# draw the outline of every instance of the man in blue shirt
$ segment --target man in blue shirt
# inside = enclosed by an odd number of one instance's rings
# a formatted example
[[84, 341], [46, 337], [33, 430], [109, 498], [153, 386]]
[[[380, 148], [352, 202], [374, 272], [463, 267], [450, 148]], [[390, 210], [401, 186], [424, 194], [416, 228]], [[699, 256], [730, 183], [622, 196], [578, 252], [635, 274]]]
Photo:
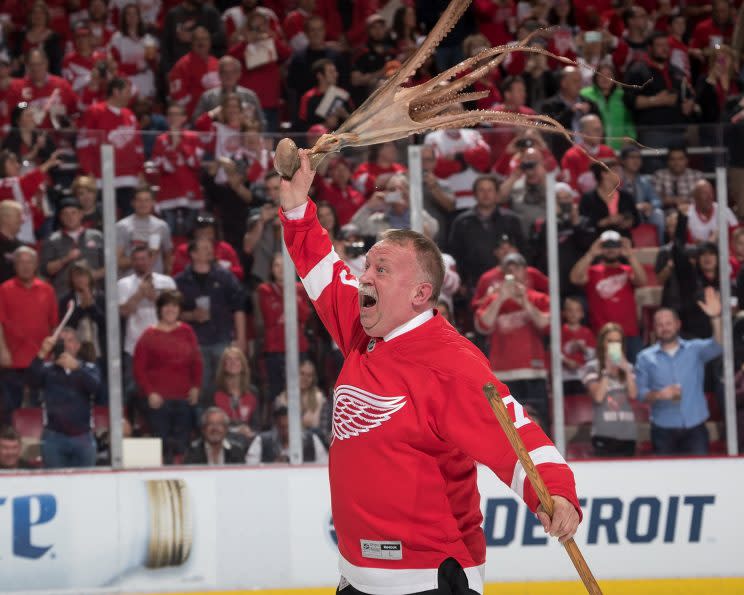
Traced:
[[679, 337], [680, 320], [676, 312], [667, 308], [659, 309], [654, 318], [654, 327], [657, 343], [641, 351], [636, 360], [636, 377], [639, 399], [651, 403], [651, 438], [655, 454], [666, 455], [684, 454], [691, 455], [704, 455], [708, 453], [709, 439], [705, 423], [709, 416], [707, 404], [703, 388], [705, 363], [721, 355], [721, 297], [715, 289], [709, 287], [705, 289], [704, 302], [698, 302], [701, 309], [710, 319], [713, 330], [713, 338], [686, 340]]

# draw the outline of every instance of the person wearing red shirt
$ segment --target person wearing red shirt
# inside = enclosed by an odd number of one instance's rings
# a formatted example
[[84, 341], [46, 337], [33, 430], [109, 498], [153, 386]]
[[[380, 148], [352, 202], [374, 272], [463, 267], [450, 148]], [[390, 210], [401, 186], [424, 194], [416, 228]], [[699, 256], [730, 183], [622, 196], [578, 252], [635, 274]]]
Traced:
[[561, 167], [565, 181], [581, 194], [589, 192], [595, 188], [597, 184], [596, 180], [590, 168], [591, 164], [603, 160], [614, 160], [617, 156], [612, 148], [602, 143], [604, 131], [601, 119], [597, 115], [589, 114], [581, 118], [579, 124], [579, 132], [581, 136], [581, 142], [572, 146], [563, 156], [561, 160]]
[[36, 241], [35, 231], [39, 229], [44, 221], [43, 201], [46, 184], [48, 180], [47, 172], [59, 163], [57, 151], [51, 155], [50, 159], [40, 166], [21, 175], [21, 165], [17, 156], [8, 150], [0, 152], [0, 200], [10, 199], [19, 203], [23, 211], [23, 218], [18, 239], [25, 243], [32, 244]]
[[258, 6], [258, 0], [242, 0], [239, 6], [234, 6], [224, 11], [222, 18], [229, 47], [244, 41], [247, 30], [247, 25], [250, 17], [255, 11], [263, 14], [268, 21], [271, 29], [279, 35], [282, 35], [282, 26], [279, 17], [284, 15], [284, 11], [280, 10], [276, 7], [269, 6], [270, 2], [266, 0], [262, 1], [263, 6]]
[[[482, 594], [486, 546], [476, 480], [476, 460], [485, 464], [536, 512], [547, 532], [564, 540], [575, 533], [581, 514], [571, 471], [537, 424], [533, 423], [506, 387], [494, 377], [489, 361], [434, 310], [444, 275], [441, 253], [431, 240], [411, 230], [390, 230], [366, 255], [367, 268], [357, 281], [333, 249], [330, 239], [318, 220], [315, 204], [306, 198], [314, 176], [306, 150], [300, 150], [300, 168], [291, 181], [281, 180], [281, 217], [285, 241], [298, 273], [320, 317], [345, 359], [335, 390], [329, 465], [332, 511], [339, 549], [342, 593], [417, 593], [472, 592]], [[537, 499], [481, 390], [486, 382], [492, 382], [509, 407], [516, 429], [532, 454], [556, 506], [552, 521], [539, 509]], [[382, 539], [390, 556], [369, 556], [366, 541]]]
[[[329, 130], [335, 130], [345, 121], [354, 110], [348, 91], [341, 89], [337, 86], [339, 73], [334, 62], [326, 58], [315, 61], [312, 65], [312, 72], [316, 79], [316, 85], [301, 96], [298, 114], [298, 128], [305, 130], [317, 124], [321, 124]], [[323, 115], [319, 115], [317, 111], [329, 91], [338, 93], [333, 103], [329, 105], [329, 111]], [[346, 94], [344, 99], [342, 92]]]
[[329, 164], [327, 171], [328, 179], [321, 176], [315, 177], [314, 193], [317, 198], [328, 202], [335, 209], [339, 226], [346, 225], [365, 201], [363, 194], [354, 188], [351, 182], [352, 175], [349, 162], [342, 157], [338, 157]]
[[711, 50], [717, 45], [730, 45], [734, 29], [734, 24], [731, 17], [732, 11], [731, 3], [727, 0], [713, 0], [711, 17], [701, 21], [694, 27], [690, 42], [691, 55], [704, 62]]
[[86, 23], [82, 23], [74, 30], [74, 39], [75, 49], [64, 56], [62, 64], [62, 74], [77, 95], [81, 94], [90, 81], [92, 70], [97, 67], [97, 62], [103, 62], [107, 59], [105, 53], [98, 51], [94, 51], [92, 34]]
[[245, 441], [250, 440], [254, 437], [255, 433], [252, 428], [259, 405], [255, 390], [251, 383], [251, 371], [245, 356], [239, 348], [232, 346], [226, 348], [221, 357], [216, 371], [216, 391], [214, 395], [214, 401], [216, 406], [223, 410], [230, 420], [230, 432], [239, 434]]
[[[471, 308], [475, 311], [480, 307], [483, 300], [500, 287], [503, 282], [505, 273], [500, 264], [484, 272], [478, 280], [475, 291], [471, 300]], [[528, 289], [547, 294], [549, 292], [548, 277], [535, 267], [527, 266], [525, 284]], [[495, 261], [501, 264], [509, 254], [517, 253], [518, 249], [513, 238], [504, 233], [497, 241], [497, 246], [495, 252]]]
[[159, 189], [157, 197], [157, 204], [160, 215], [168, 224], [173, 234], [181, 236], [190, 234], [197, 212], [204, 207], [203, 191], [200, 184], [201, 160], [204, 152], [198, 133], [183, 129], [187, 119], [185, 111], [182, 105], [174, 103], [168, 107], [167, 116], [169, 131], [158, 136], [153, 147], [152, 158], [159, 172]]
[[138, 122], [132, 111], [126, 107], [131, 101], [131, 84], [128, 79], [114, 78], [107, 83], [107, 101], [94, 104], [85, 112], [82, 118], [77, 143], [79, 164], [82, 172], [101, 179], [100, 146], [104, 143], [109, 143], [113, 146], [115, 167], [114, 180], [117, 207], [124, 217], [132, 213], [131, 203], [137, 186], [143, 174], [144, 162], [144, 150]]
[[257, 93], [267, 121], [267, 132], [278, 131], [279, 117], [279, 106], [281, 98], [281, 66], [291, 55], [292, 51], [279, 34], [270, 27], [269, 20], [262, 12], [254, 11], [248, 16], [247, 31], [244, 40], [229, 49], [228, 54], [239, 60], [242, 66], [240, 85], [253, 90]]
[[[13, 253], [15, 276], [0, 285], [0, 357], [2, 396], [3, 401], [0, 410], [0, 422], [10, 423], [12, 411], [21, 406], [26, 382], [25, 375], [27, 369], [38, 352], [45, 338], [51, 335], [58, 322], [57, 298], [52, 286], [37, 277], [38, 259], [36, 251], [23, 245]], [[32, 391], [32, 402], [36, 402], [36, 394]]]
[[14, 106], [21, 102], [27, 102], [34, 113], [34, 117], [39, 128], [53, 128], [53, 120], [61, 125], [63, 120], [74, 118], [78, 112], [78, 99], [68, 82], [58, 76], [49, 74], [47, 58], [42, 50], [35, 49], [28, 53], [26, 60], [26, 74], [24, 78], [13, 81], [10, 88], [7, 101], [9, 106]]
[[110, 23], [107, 0], [88, 0], [87, 17], [89, 26], [92, 32], [94, 48], [98, 50], [107, 50], [110, 40], [117, 29]]
[[288, 13], [283, 22], [283, 30], [286, 37], [292, 50], [296, 51], [305, 49], [308, 44], [308, 40], [304, 30], [306, 20], [312, 15], [315, 8], [316, 0], [298, 0], [296, 9]]
[[[490, 109], [494, 111], [527, 115], [534, 115], [536, 112], [531, 108], [525, 105], [527, 97], [526, 86], [524, 80], [521, 76], [507, 76], [502, 82], [500, 86], [501, 94], [503, 98], [503, 102], [491, 104]], [[495, 150], [498, 147], [506, 147], [516, 135], [515, 129], [506, 127], [495, 127], [493, 131], [489, 131], [487, 134], [488, 141]]]
[[549, 427], [550, 412], [548, 407], [546, 355], [543, 339], [549, 327], [549, 298], [547, 294], [527, 288], [527, 270], [525, 258], [520, 253], [511, 253], [503, 261], [504, 280], [496, 290], [492, 288], [484, 298], [475, 313], [474, 324], [477, 331], [489, 337], [490, 349], [490, 365], [496, 375], [508, 383], [511, 394], [521, 402], [534, 408], [541, 422], [541, 427]]
[[337, 0], [316, 0], [316, 6], [315, 13], [321, 16], [326, 24], [327, 39], [339, 42], [343, 46], [345, 41], [348, 47], [355, 48], [363, 46], [367, 41], [367, 19], [378, 11], [379, 0], [354, 0], [351, 7], [351, 23], [347, 28], [339, 9]]
[[678, 14], [671, 17], [669, 29], [670, 64], [683, 72], [689, 80], [691, 76], [690, 53], [688, 44], [685, 41], [687, 22], [684, 14]]
[[625, 10], [622, 15], [626, 31], [619, 40], [616, 47], [612, 53], [612, 59], [617, 73], [623, 74], [632, 63], [645, 57], [647, 53], [648, 21], [648, 14], [642, 6], [635, 5]]
[[389, 178], [394, 174], [407, 172], [407, 168], [396, 160], [399, 158], [397, 146], [393, 141], [380, 144], [372, 145], [369, 149], [368, 160], [360, 164], [356, 169], [353, 175], [352, 182], [355, 188], [368, 199], [376, 190], [383, 189]]
[[198, 404], [203, 369], [201, 356], [195, 333], [189, 325], [179, 321], [182, 299], [181, 294], [174, 290], [164, 290], [156, 300], [158, 322], [143, 332], [135, 347], [133, 359], [134, 377], [146, 401], [149, 423], [152, 434], [162, 440], [164, 461], [171, 464], [186, 452], [192, 424], [192, 408]]
[[[277, 253], [273, 258], [271, 272], [272, 281], [259, 284], [257, 289], [258, 303], [264, 327], [264, 341], [263, 350], [265, 359], [268, 385], [268, 397], [272, 402], [285, 386], [285, 355], [286, 351], [284, 329], [283, 282], [283, 262], [281, 253]], [[305, 291], [301, 284], [297, 282], [297, 313], [299, 332], [299, 351], [303, 358], [308, 350], [308, 341], [302, 330], [310, 315], [310, 310]]]
[[[608, 322], [615, 322], [622, 326], [626, 342], [626, 352], [630, 361], [635, 361], [635, 355], [640, 351], [642, 344], [639, 329], [635, 296], [635, 288], [646, 284], [647, 279], [645, 270], [632, 251], [630, 240], [621, 237], [617, 231], [607, 230], [595, 241], [590, 249], [574, 266], [570, 274], [570, 280], [574, 285], [585, 288], [588, 304], [591, 330], [596, 333]], [[601, 256], [601, 261], [593, 264], [596, 259]], [[621, 257], [630, 264], [622, 264]]]
[[[234, 248], [228, 243], [219, 239], [217, 235], [217, 223], [214, 217], [207, 213], [202, 213], [195, 218], [193, 232], [193, 240], [207, 239], [213, 244], [215, 262], [218, 266], [231, 272], [241, 282], [244, 278], [244, 272]], [[190, 257], [188, 249], [188, 242], [179, 245], [175, 252], [171, 273], [174, 277], [185, 269], [190, 262]]]
[[508, 0], [501, 2], [494, 2], [490, 0], [474, 0], [473, 9], [480, 33], [486, 36], [492, 47], [506, 44], [514, 40], [517, 22], [517, 12], [516, 3], [512, 0]]
[[191, 51], [179, 59], [168, 74], [169, 99], [184, 106], [188, 117], [190, 119], [199, 100], [204, 92], [220, 85], [218, 70], [219, 66], [218, 59], [210, 54], [211, 48], [211, 37], [209, 31], [203, 27], [196, 27], [193, 33]]
[[584, 394], [584, 388], [580, 371], [586, 363], [594, 357], [596, 342], [596, 336], [590, 329], [582, 324], [585, 315], [583, 303], [577, 298], [569, 296], [565, 299], [562, 313], [564, 322], [561, 328], [561, 346], [563, 377], [563, 389], [565, 395]]

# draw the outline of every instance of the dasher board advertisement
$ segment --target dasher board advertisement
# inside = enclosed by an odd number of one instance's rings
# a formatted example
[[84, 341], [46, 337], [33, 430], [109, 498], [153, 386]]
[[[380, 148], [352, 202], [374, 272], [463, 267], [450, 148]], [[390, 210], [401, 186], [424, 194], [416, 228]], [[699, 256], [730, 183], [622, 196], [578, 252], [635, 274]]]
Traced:
[[[321, 466], [247, 468], [174, 468], [169, 470], [0, 475], [0, 589], [3, 593], [152, 592], [330, 587], [338, 583], [337, 554], [330, 506], [327, 469]], [[738, 499], [744, 488], [744, 459], [716, 459], [573, 463], [585, 517], [576, 539], [595, 575], [601, 579], [645, 578], [744, 577], [739, 536], [744, 534], [744, 513]], [[488, 552], [486, 582], [576, 580], [576, 573], [560, 545], [546, 537], [536, 519], [487, 468], [479, 468], [479, 482]]]

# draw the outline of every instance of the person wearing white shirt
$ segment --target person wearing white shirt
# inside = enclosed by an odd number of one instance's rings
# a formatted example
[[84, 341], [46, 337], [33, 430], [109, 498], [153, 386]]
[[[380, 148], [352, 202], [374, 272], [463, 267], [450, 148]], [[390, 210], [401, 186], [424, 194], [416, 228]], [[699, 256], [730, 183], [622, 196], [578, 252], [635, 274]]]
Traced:
[[[700, 180], [693, 185], [692, 197], [693, 201], [687, 214], [688, 218], [688, 230], [694, 242], [715, 241], [719, 227], [718, 220], [718, 205], [715, 201], [715, 195], [713, 187], [707, 180]], [[729, 228], [738, 226], [738, 220], [730, 208], [726, 206], [725, 218]]]
[[130, 396], [135, 389], [132, 370], [132, 358], [136, 343], [147, 328], [157, 323], [157, 315], [155, 303], [160, 292], [166, 289], [176, 289], [175, 281], [169, 276], [152, 271], [152, 256], [148, 247], [144, 246], [139, 246], [134, 248], [130, 256], [132, 274], [119, 279], [117, 283], [117, 292], [120, 316], [126, 320], [123, 364], [125, 397]]

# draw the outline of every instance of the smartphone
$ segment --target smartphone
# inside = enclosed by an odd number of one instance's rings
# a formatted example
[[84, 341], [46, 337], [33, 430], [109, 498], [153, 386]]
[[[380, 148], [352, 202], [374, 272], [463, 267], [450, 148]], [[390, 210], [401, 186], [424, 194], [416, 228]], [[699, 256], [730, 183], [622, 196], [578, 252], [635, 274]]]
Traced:
[[63, 340], [57, 340], [52, 351], [53, 359], [55, 361], [64, 353], [65, 349], [65, 345]]
[[612, 364], [617, 365], [621, 363], [623, 355], [622, 346], [620, 342], [613, 341], [607, 343], [607, 355], [608, 359]]
[[384, 199], [385, 203], [392, 204], [398, 203], [402, 202], [402, 193], [399, 191], [391, 191], [389, 192], [385, 192]]

